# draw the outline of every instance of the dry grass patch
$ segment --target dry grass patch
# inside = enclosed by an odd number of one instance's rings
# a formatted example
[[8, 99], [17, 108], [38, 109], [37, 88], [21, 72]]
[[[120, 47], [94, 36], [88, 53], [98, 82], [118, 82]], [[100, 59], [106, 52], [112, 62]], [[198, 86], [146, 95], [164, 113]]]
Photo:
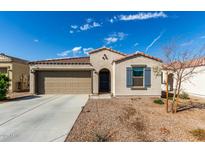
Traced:
[[203, 129], [195, 129], [189, 132], [200, 141], [205, 141], [205, 130]]

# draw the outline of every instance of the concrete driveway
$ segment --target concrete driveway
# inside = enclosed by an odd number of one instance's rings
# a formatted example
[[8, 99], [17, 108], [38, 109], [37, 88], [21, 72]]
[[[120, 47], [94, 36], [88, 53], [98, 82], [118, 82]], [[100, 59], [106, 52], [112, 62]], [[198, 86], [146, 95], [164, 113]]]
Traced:
[[42, 142], [59, 141], [64, 141], [67, 135], [72, 127], [80, 112], [81, 112], [82, 106], [84, 106], [88, 99], [88, 95], [44, 95], [31, 97], [5, 103], [0, 105], [0, 141], [4, 142], [8, 141], [15, 142], [23, 142], [34, 141], [39, 142], [44, 141]]

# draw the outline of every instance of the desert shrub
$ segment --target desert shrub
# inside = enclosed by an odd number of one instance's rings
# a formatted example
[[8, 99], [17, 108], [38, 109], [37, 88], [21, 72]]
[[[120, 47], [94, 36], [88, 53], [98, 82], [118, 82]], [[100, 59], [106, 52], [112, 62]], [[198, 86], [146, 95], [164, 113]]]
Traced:
[[112, 129], [108, 130], [99, 130], [94, 132], [94, 137], [95, 137], [93, 141], [96, 142], [107, 142], [112, 141], [112, 136], [120, 130], [117, 129]]
[[183, 92], [178, 96], [182, 99], [189, 99], [189, 97], [188, 93], [184, 92]]
[[191, 134], [199, 140], [201, 141], [205, 141], [205, 130], [203, 129], [198, 128], [200, 129], [195, 129], [189, 132], [191, 133]]
[[5, 99], [8, 92], [9, 84], [9, 79], [6, 74], [0, 73], [0, 100], [1, 100]]
[[108, 142], [110, 139], [110, 137], [106, 134], [96, 134], [96, 137], [95, 142]]
[[160, 104], [161, 105], [165, 103], [160, 99], [155, 99], [153, 102], [156, 104]]

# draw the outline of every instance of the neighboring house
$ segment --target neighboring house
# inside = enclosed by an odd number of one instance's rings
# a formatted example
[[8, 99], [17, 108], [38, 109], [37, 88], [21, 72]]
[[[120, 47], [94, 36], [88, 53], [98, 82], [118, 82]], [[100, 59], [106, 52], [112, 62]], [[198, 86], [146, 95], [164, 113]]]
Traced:
[[110, 93], [114, 96], [133, 95], [161, 96], [161, 72], [155, 72], [156, 68], [160, 68], [162, 64], [161, 60], [143, 53], [137, 53], [129, 55], [116, 51], [112, 49], [103, 47], [92, 51], [89, 53], [90, 57], [84, 57], [70, 58], [35, 61], [30, 63], [30, 89], [31, 93], [42, 94], [91, 94]]
[[24, 91], [28, 91], [29, 89], [29, 66], [28, 61], [14, 57], [9, 56], [2, 53], [0, 55], [0, 73], [4, 73], [7, 74], [10, 80], [9, 92], [15, 92]]
[[[191, 67], [196, 67], [194, 70], [195, 73], [194, 73], [192, 77], [191, 77], [187, 80], [183, 82], [182, 83], [181, 87], [182, 91], [186, 92], [191, 95], [196, 96], [198, 96], [205, 97], [205, 57], [202, 57], [202, 58], [195, 60], [192, 61], [193, 65], [188, 68], [185, 69], [185, 73], [191, 69], [193, 68]], [[169, 70], [168, 79], [169, 86], [168, 86], [170, 91], [172, 91], [174, 90], [176, 81], [174, 76], [177, 75], [170, 71]], [[166, 79], [167, 77], [166, 72], [167, 71], [163, 70], [162, 77], [162, 90], [165, 90], [166, 84]]]

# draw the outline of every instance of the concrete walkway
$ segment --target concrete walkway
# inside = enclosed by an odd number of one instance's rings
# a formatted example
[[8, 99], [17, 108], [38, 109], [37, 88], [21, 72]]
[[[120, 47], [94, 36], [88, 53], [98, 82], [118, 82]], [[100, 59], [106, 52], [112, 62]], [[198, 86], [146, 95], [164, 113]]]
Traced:
[[0, 141], [7, 142], [5, 141], [17, 142], [21, 142], [34, 141], [39, 142], [44, 141], [42, 142], [59, 141], [64, 141], [67, 135], [72, 127], [80, 112], [81, 112], [82, 106], [84, 106], [88, 99], [88, 95], [45, 95], [43, 96], [36, 96], [9, 102], [0, 105]]

